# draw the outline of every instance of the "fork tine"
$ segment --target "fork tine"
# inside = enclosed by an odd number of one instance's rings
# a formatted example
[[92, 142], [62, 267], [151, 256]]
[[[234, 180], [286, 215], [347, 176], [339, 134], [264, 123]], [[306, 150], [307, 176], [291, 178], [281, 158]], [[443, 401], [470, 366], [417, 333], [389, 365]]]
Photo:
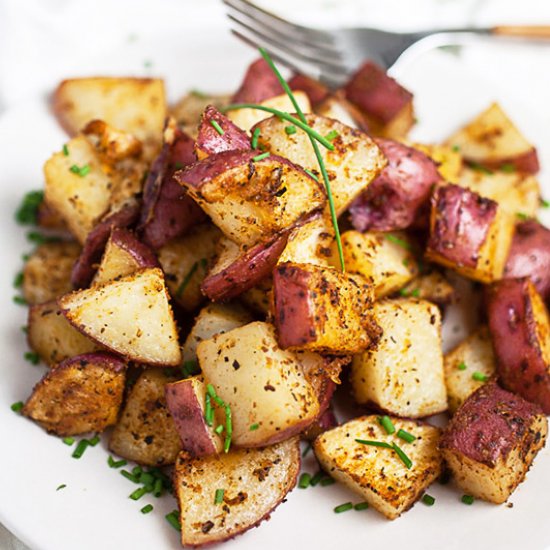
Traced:
[[341, 73], [346, 71], [341, 62], [327, 60], [320, 56], [313, 56], [305, 54], [293, 48], [290, 48], [278, 39], [263, 33], [253, 27], [246, 24], [242, 21], [229, 14], [227, 15], [230, 19], [256, 38], [262, 43], [266, 43], [272, 46], [275, 51], [282, 51], [290, 56], [312, 64], [326, 68], [329, 72], [336, 73]]

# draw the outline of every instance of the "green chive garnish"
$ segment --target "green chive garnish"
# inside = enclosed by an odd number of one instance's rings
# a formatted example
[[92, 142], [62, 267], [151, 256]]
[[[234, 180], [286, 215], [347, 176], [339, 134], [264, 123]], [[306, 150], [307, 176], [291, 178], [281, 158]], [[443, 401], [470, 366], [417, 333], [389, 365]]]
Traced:
[[330, 131], [325, 137], [328, 141], [332, 141], [337, 137], [339, 136], [339, 132], [335, 130]]
[[257, 423], [255, 423], [251, 425], [250, 424], [249, 431], [255, 431], [259, 428], [259, 424]]
[[154, 510], [153, 505], [149, 504], [148, 504], [139, 510], [143, 514], [147, 514]]
[[302, 457], [304, 457], [312, 450], [312, 446], [310, 442], [308, 442], [303, 452], [302, 453]]
[[81, 177], [84, 177], [90, 173], [91, 169], [89, 165], [87, 164], [80, 167], [76, 164], [71, 166], [69, 170], [73, 173]]
[[182, 169], [184, 167], [184, 163], [180, 161], [176, 161], [174, 164], [174, 168], [178, 170]]
[[71, 446], [74, 444], [75, 440], [73, 437], [66, 437], [62, 439], [62, 440], [65, 445]]
[[63, 484], [59, 485], [56, 489], [56, 491], [58, 491], [62, 489], [66, 488], [67, 485], [66, 484]]
[[129, 498], [133, 500], [138, 500], [141, 498], [150, 491], [146, 487], [142, 487], [137, 489], [129, 495]]
[[369, 506], [368, 502], [361, 502], [354, 505], [354, 509], [357, 511], [365, 510], [369, 508]]
[[394, 443], [392, 443], [392, 447], [406, 467], [409, 469], [412, 467], [412, 461], [398, 445]]
[[420, 298], [420, 290], [421, 289], [417, 288], [413, 290], [412, 290], [410, 294], [410, 296], [418, 298], [419, 296]]
[[485, 374], [478, 371], [477, 371], [472, 374], [472, 379], [476, 381], [482, 382], [486, 382], [489, 378], [489, 376]]
[[193, 276], [197, 270], [198, 268], [198, 262], [194, 262], [194, 263], [189, 271], [185, 276], [182, 282], [176, 291], [176, 295], [177, 297], [181, 297], [186, 288], [189, 284]]
[[517, 218], [522, 221], [525, 221], [529, 219], [529, 217], [526, 213], [518, 212], [517, 211], [516, 216]]
[[386, 442], [369, 440], [357, 439], [355, 439], [355, 442], [365, 445], [378, 447], [385, 448], [392, 448], [392, 446]]
[[319, 181], [318, 177], [311, 171], [307, 169], [305, 169], [305, 172], [312, 177], [315, 181]]
[[266, 152], [253, 157], [252, 160], [253, 162], [257, 162], [262, 160], [270, 156], [270, 152]]
[[232, 424], [231, 409], [227, 404], [225, 407], [226, 425], [226, 436], [224, 444], [224, 452], [227, 453], [230, 449], [232, 433]]
[[462, 361], [461, 363], [457, 365], [457, 369], [460, 370], [465, 370], [467, 369], [467, 365]]
[[182, 374], [186, 377], [188, 377], [199, 373], [200, 371], [199, 365], [197, 361], [195, 360], [187, 360], [189, 361], [184, 361], [184, 362], [181, 368]]
[[347, 502], [347, 503], [342, 504], [334, 508], [334, 512], [336, 513], [340, 513], [345, 512], [350, 510], [354, 507], [352, 503], [351, 502]]
[[139, 479], [137, 476], [130, 472], [126, 470], [121, 470], [120, 473], [122, 476], [131, 481], [135, 483], [139, 483]]
[[216, 489], [215, 494], [214, 504], [220, 504], [223, 502], [224, 496], [224, 489]]
[[428, 494], [424, 494], [422, 498], [422, 502], [426, 505], [428, 506], [432, 506], [435, 502], [435, 498]]
[[78, 444], [74, 452], [72, 453], [72, 457], [76, 459], [80, 459], [86, 450], [89, 445], [89, 441], [85, 439], [82, 439]]
[[20, 288], [22, 285], [24, 280], [24, 276], [23, 272], [19, 272], [15, 277], [13, 282], [13, 286], [16, 288]]
[[461, 497], [461, 502], [468, 505], [472, 505], [474, 502], [474, 497], [470, 495], [466, 495], [466, 494]]
[[93, 447], [97, 445], [100, 441], [100, 437], [97, 435], [95, 435], [92, 439], [88, 440], [89, 445]]
[[311, 486], [315, 486], [319, 484], [321, 480], [325, 477], [325, 473], [321, 470], [319, 470], [312, 478], [311, 476], [310, 484]]
[[25, 298], [17, 295], [13, 297], [13, 302], [19, 305], [27, 305], [27, 302]]
[[299, 488], [303, 489], [307, 488], [310, 484], [312, 479], [310, 474], [308, 473], [302, 473], [299, 479], [298, 486]]
[[139, 477], [143, 472], [142, 468], [139, 466], [134, 466], [136, 467], [132, 468], [132, 474]]
[[28, 332], [28, 326], [24, 325], [25, 326], [21, 326], [21, 331], [25, 333], [26, 335]]
[[461, 150], [459, 145], [453, 145], [452, 147], [452, 151], [455, 152], [459, 152]]
[[540, 200], [540, 204], [542, 208], [546, 208], [550, 207], [550, 202], [548, 200], [542, 199]]
[[213, 421], [214, 413], [211, 402], [211, 396], [208, 394], [206, 394], [205, 399], [205, 420], [208, 426], [212, 426], [213, 425]]
[[23, 409], [24, 405], [24, 403], [20, 401], [19, 402], [13, 403], [10, 408], [11, 408], [12, 411], [18, 413]]
[[161, 495], [162, 497], [163, 489], [163, 481], [161, 478], [157, 478], [154, 483], [153, 491], [153, 495], [158, 499]]
[[212, 119], [210, 119], [210, 123], [219, 135], [224, 135], [225, 132], [224, 131], [221, 127], [218, 122]]
[[177, 510], [175, 510], [165, 516], [165, 518], [172, 527], [178, 531], [181, 531], [181, 526]]
[[400, 438], [409, 443], [410, 443], [416, 440], [416, 437], [405, 430], [399, 429], [396, 435]]
[[34, 352], [25, 352], [24, 357], [27, 361], [34, 365], [36, 365], [40, 362], [40, 358], [38, 354]]
[[252, 149], [256, 149], [258, 145], [258, 142], [261, 131], [260, 127], [256, 127], [254, 131], [252, 136], [251, 143], [251, 147]]
[[513, 164], [509, 163], [505, 163], [500, 166], [500, 170], [503, 172], [508, 173], [513, 173], [516, 171], [516, 167]]
[[327, 476], [320, 480], [320, 485], [324, 487], [329, 486], [337, 482], [332, 478], [333, 477]]
[[223, 432], [224, 428], [224, 426], [222, 425], [218, 425], [215, 429], [214, 431], [218, 434], [221, 434]]
[[62, 149], [64, 156], [69, 156], [69, 150], [67, 144], [64, 144]]
[[470, 165], [471, 169], [485, 174], [490, 175], [494, 173], [489, 169], [482, 165], [477, 163], [471, 162]]
[[289, 125], [285, 127], [285, 131], [287, 135], [291, 135], [296, 133], [297, 130], [295, 125]]
[[377, 419], [380, 424], [384, 429], [388, 435], [395, 433], [396, 429], [388, 415], [383, 415], [385, 416], [379, 417]]
[[387, 240], [407, 250], [411, 250], [411, 246], [409, 242], [394, 235], [390, 233], [389, 232], [386, 236]]
[[127, 466], [127, 461], [123, 459], [116, 461], [112, 456], [108, 456], [108, 463], [109, 467], [117, 469], [123, 466]]
[[39, 245], [46, 243], [54, 242], [58, 242], [60, 240], [58, 237], [46, 236], [36, 231], [31, 231], [27, 233], [27, 239], [34, 244]]
[[37, 221], [37, 217], [38, 209], [43, 200], [44, 195], [43, 191], [30, 191], [23, 197], [22, 201], [15, 214], [15, 218], [18, 223], [24, 225], [35, 225]]

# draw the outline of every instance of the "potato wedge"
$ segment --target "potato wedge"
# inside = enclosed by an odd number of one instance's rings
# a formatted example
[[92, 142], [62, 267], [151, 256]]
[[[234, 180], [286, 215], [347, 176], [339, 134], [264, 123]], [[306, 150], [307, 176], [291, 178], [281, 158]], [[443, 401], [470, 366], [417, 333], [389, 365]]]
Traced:
[[72, 290], [71, 277], [73, 266], [80, 254], [81, 248], [77, 243], [68, 241], [47, 242], [37, 247], [26, 263], [23, 272], [23, 294], [27, 303], [31, 305], [43, 303], [54, 299]]
[[177, 330], [170, 305], [162, 271], [158, 268], [149, 268], [96, 287], [67, 294], [59, 299], [58, 303], [63, 313], [70, 323], [87, 336], [107, 348], [132, 360], [149, 364], [168, 365], [178, 365], [181, 361]]
[[283, 94], [284, 90], [275, 74], [267, 62], [263, 58], [259, 58], [249, 65], [239, 88], [232, 97], [232, 103], [259, 103], [267, 99]]
[[[363, 133], [334, 120], [310, 113], [306, 118], [308, 125], [323, 136], [336, 131], [337, 135], [331, 142], [334, 146], [333, 152], [321, 146], [320, 150], [329, 177], [336, 211], [338, 215], [342, 214], [358, 195], [366, 189], [382, 170], [386, 164], [383, 154], [373, 140]], [[318, 162], [308, 136], [305, 132], [299, 131], [289, 135], [285, 130], [289, 123], [272, 116], [254, 127], [260, 129], [259, 143], [272, 153], [287, 158], [294, 163], [311, 171], [322, 181]]]
[[433, 303], [412, 299], [385, 300], [374, 304], [373, 311], [374, 317], [382, 330], [382, 336], [376, 348], [355, 356], [353, 360], [350, 380], [356, 400], [361, 404], [369, 404], [395, 415], [406, 417], [417, 418], [428, 416], [447, 410], [447, 400], [443, 367], [443, 358], [441, 344], [441, 316], [438, 308]]
[[411, 468], [407, 468], [393, 449], [384, 448], [360, 444], [357, 440], [372, 440], [390, 444], [396, 442], [395, 435], [390, 435], [381, 427], [376, 415], [357, 418], [322, 434], [315, 440], [313, 448], [318, 459], [325, 471], [363, 497], [370, 505], [389, 519], [395, 519], [413, 506], [430, 484], [439, 477], [442, 467], [442, 460], [437, 447], [440, 433], [438, 428], [423, 423], [392, 417], [391, 420], [397, 430], [403, 429], [417, 438], [403, 448], [412, 462]]
[[173, 464], [182, 448], [174, 421], [167, 407], [165, 396], [165, 386], [174, 379], [160, 369], [150, 368], [143, 372], [132, 387], [129, 393], [119, 419], [112, 432], [109, 441], [109, 450], [124, 458], [147, 466], [160, 466]]
[[[184, 546], [198, 547], [223, 541], [234, 537], [257, 525], [271, 514], [295, 485], [300, 468], [300, 451], [298, 437], [279, 444], [259, 449], [248, 449], [234, 450], [227, 454], [192, 459], [185, 453], [181, 453], [176, 463], [174, 474], [174, 486], [180, 510], [181, 534], [181, 541]], [[217, 489], [223, 489], [223, 495], [220, 503], [215, 502]]]
[[[287, 439], [307, 428], [316, 418], [319, 412], [319, 403], [315, 391], [305, 377], [298, 355], [281, 349], [277, 344], [274, 327], [268, 323], [254, 322], [199, 343], [196, 352], [206, 382], [213, 385], [217, 393], [231, 408], [233, 427], [232, 445], [244, 447], [252, 447], [268, 445]], [[223, 409], [217, 409], [218, 424], [225, 424], [225, 418]]]
[[498, 504], [505, 502], [515, 489], [522, 482], [538, 451], [544, 446], [548, 429], [548, 422], [539, 407], [527, 402], [519, 396], [501, 389], [494, 381], [483, 386], [470, 396], [457, 411], [445, 429], [440, 442], [440, 446], [446, 462], [460, 488], [468, 494], [481, 499]]
[[107, 352], [97, 352], [70, 358], [50, 370], [35, 387], [32, 394], [25, 404], [22, 413], [38, 423], [49, 432], [61, 436], [81, 435], [90, 432], [100, 432], [116, 422], [124, 391], [126, 364], [119, 358]]
[[451, 183], [459, 183], [460, 177], [463, 171], [463, 164], [462, 157], [458, 151], [449, 146], [437, 144], [426, 144], [413, 142], [410, 146], [426, 155], [435, 162], [438, 171], [444, 181]]

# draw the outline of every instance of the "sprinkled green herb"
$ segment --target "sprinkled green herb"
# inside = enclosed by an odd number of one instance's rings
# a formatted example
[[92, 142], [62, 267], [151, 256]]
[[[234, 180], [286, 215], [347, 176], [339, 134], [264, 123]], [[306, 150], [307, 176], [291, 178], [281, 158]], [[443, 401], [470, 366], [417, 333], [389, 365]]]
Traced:
[[182, 169], [184, 167], [184, 163], [180, 161], [176, 161], [174, 164], [174, 168], [178, 170]]
[[408, 456], [406, 454], [397, 444], [393, 443], [392, 442], [392, 447], [406, 467], [409, 469], [412, 467], [412, 462]]
[[152, 67], [153, 66], [153, 62], [150, 60], [145, 60], [143, 64], [146, 69], [148, 69]]
[[146, 494], [152, 491], [149, 491], [147, 487], [141, 487], [133, 491], [129, 496], [129, 498], [133, 500], [138, 500], [144, 496]]
[[78, 444], [75, 450], [72, 454], [72, 457], [76, 459], [80, 459], [86, 450], [89, 445], [89, 441], [86, 439], [82, 439]]
[[25, 326], [21, 326], [22, 333], [23, 332], [27, 334], [28, 332], [28, 326], [24, 325]]
[[297, 131], [297, 130], [296, 126], [292, 125], [289, 125], [285, 127], [285, 131], [287, 135], [291, 135], [296, 133]]
[[216, 489], [215, 494], [214, 504], [220, 504], [223, 502], [224, 496], [224, 490], [223, 488], [221, 489]]
[[121, 470], [120, 473], [122, 476], [131, 481], [135, 483], [139, 483], [139, 477], [134, 474], [126, 470]]
[[187, 274], [185, 276], [182, 282], [179, 286], [176, 291], [176, 295], [177, 297], [181, 297], [186, 288], [189, 284], [193, 276], [197, 270], [199, 265], [198, 262], [194, 262], [194, 263]]
[[71, 172], [81, 177], [84, 177], [90, 173], [91, 169], [89, 165], [87, 164], [80, 167], [75, 164], [70, 167], [70, 172]]
[[117, 469], [119, 468], [127, 465], [127, 461], [123, 459], [116, 461], [112, 456], [108, 456], [108, 464], [110, 468], [114, 468]]
[[256, 127], [254, 131], [252, 136], [251, 143], [251, 147], [252, 149], [256, 149], [258, 145], [258, 142], [261, 131], [260, 127]]
[[222, 425], [218, 425], [215, 429], [214, 431], [218, 434], [221, 434], [223, 432], [224, 428], [224, 426]]
[[312, 450], [312, 446], [311, 443], [308, 442], [306, 445], [306, 446], [302, 453], [302, 457], [304, 457]]
[[14, 403], [10, 407], [12, 411], [18, 413], [23, 409], [24, 405], [25, 404], [21, 401]]
[[36, 231], [29, 231], [26, 236], [28, 241], [33, 243], [37, 245], [41, 245], [47, 243], [55, 242], [59, 242], [61, 239], [55, 236], [48, 236]]
[[457, 369], [462, 371], [467, 369], [467, 365], [463, 361], [457, 365]]
[[24, 280], [24, 276], [23, 272], [19, 272], [15, 277], [13, 282], [13, 286], [16, 288], [20, 288], [22, 285]]
[[369, 508], [369, 506], [368, 502], [361, 502], [354, 505], [354, 509], [357, 511], [360, 511], [365, 510]]
[[544, 199], [540, 199], [540, 204], [542, 208], [549, 208], [550, 206], [550, 202], [548, 200]]
[[472, 505], [474, 502], [474, 497], [470, 495], [466, 495], [466, 494], [461, 497], [461, 502], [468, 505]]
[[35, 352], [25, 352], [24, 355], [25, 360], [26, 360], [32, 364], [35, 365], [39, 364], [40, 360], [40, 359], [39, 355]]
[[428, 506], [432, 506], [435, 502], [435, 498], [428, 494], [424, 494], [422, 498], [422, 502], [426, 505]]
[[455, 144], [455, 145], [452, 146], [452, 151], [455, 152], [459, 152], [461, 150], [460, 146]]
[[325, 477], [326, 474], [321, 470], [319, 470], [312, 478], [311, 476], [310, 484], [311, 486], [315, 486], [319, 484], [321, 480]]
[[66, 437], [62, 439], [62, 440], [65, 445], [71, 446], [74, 444], [75, 440], [73, 437]]
[[188, 377], [199, 373], [200, 371], [199, 365], [197, 361], [195, 360], [187, 360], [189, 361], [184, 361], [181, 368], [182, 374], [186, 377]]
[[310, 485], [311, 481], [311, 475], [306, 472], [301, 474], [300, 479], [299, 477], [298, 487], [302, 489], [306, 489]]
[[415, 436], [404, 430], [400, 429], [398, 429], [396, 436], [400, 438], [409, 443], [410, 443], [416, 440], [416, 436]]
[[269, 157], [270, 156], [270, 152], [266, 152], [253, 157], [252, 160], [253, 162], [257, 162]]
[[517, 211], [516, 216], [517, 218], [522, 221], [525, 221], [529, 219], [529, 217], [526, 213], [518, 212]]
[[315, 181], [319, 181], [318, 176], [313, 172], [307, 169], [305, 169], [305, 172], [312, 177]]
[[13, 298], [13, 302], [19, 305], [27, 305], [27, 302], [25, 298], [21, 296], [14, 296]]
[[95, 435], [92, 439], [88, 440], [89, 445], [93, 447], [95, 447], [100, 441], [100, 437], [97, 435]]
[[181, 526], [177, 510], [175, 510], [165, 516], [165, 518], [172, 527], [178, 531], [181, 531]]
[[[228, 452], [230, 448], [233, 428], [232, 423], [232, 416], [230, 406], [221, 399], [217, 394], [213, 385], [211, 384], [207, 384], [206, 391], [207, 389], [205, 411], [205, 417], [206, 421], [213, 420], [213, 414], [212, 401], [224, 409], [225, 417], [225, 432], [226, 434], [224, 442], [224, 452]], [[210, 406], [209, 417], [206, 416], [206, 409]]]
[[43, 191], [30, 191], [23, 197], [22, 201], [15, 214], [15, 218], [18, 223], [24, 225], [36, 225], [37, 219], [38, 209], [43, 200], [44, 195]]
[[62, 149], [64, 156], [69, 156], [69, 150], [67, 144], [64, 144]]
[[411, 246], [409, 242], [394, 235], [390, 233], [386, 234], [386, 239], [391, 242], [407, 250], [411, 250]]
[[418, 298], [419, 296], [420, 298], [420, 290], [419, 288], [415, 288], [410, 292], [410, 296]]
[[379, 441], [367, 440], [359, 439], [355, 439], [355, 442], [365, 445], [391, 449], [392, 447], [391, 445], [385, 442]]
[[211, 400], [211, 396], [208, 394], [206, 394], [205, 399], [205, 420], [208, 426], [213, 426], [214, 411], [212, 407]]
[[478, 371], [475, 371], [472, 375], [472, 379], [476, 381], [482, 382], [486, 382], [489, 378], [489, 376], [485, 374]]
[[219, 135], [223, 136], [225, 133], [225, 132], [218, 122], [216, 120], [210, 119], [210, 123]]
[[189, 93], [197, 98], [204, 99], [208, 98], [210, 96], [207, 93], [197, 89], [194, 89], [189, 92]]
[[163, 493], [163, 481], [161, 478], [157, 478], [154, 483], [153, 493], [156, 498], [159, 498]]
[[388, 435], [395, 433], [396, 429], [388, 415], [383, 415], [385, 416], [378, 417], [377, 419], [380, 424], [384, 429]]
[[140, 509], [140, 511], [142, 514], [146, 514], [150, 513], [154, 509], [153, 505], [149, 504], [147, 504], [147, 505]]
[[346, 502], [348, 503], [345, 503], [335, 507], [334, 510], [335, 513], [342, 513], [350, 510], [353, 509], [353, 504], [350, 502]]
[[250, 424], [249, 431], [254, 431], [258, 429], [259, 428], [259, 424], [257, 423], [255, 423], [251, 425]]
[[500, 170], [503, 172], [508, 173], [514, 173], [516, 170], [516, 166], [510, 163], [505, 163], [500, 166]]
[[58, 491], [67, 487], [67, 485], [66, 484], [63, 484], [59, 485], [56, 489], [56, 491]]
[[328, 141], [332, 141], [337, 137], [339, 136], [339, 132], [335, 130], [330, 131], [325, 137]]
[[475, 171], [483, 173], [488, 175], [492, 175], [493, 173], [491, 170], [480, 164], [471, 162], [470, 164], [470, 168]]
[[332, 485], [337, 482], [332, 478], [333, 477], [327, 476], [320, 480], [320, 485], [324, 487]]

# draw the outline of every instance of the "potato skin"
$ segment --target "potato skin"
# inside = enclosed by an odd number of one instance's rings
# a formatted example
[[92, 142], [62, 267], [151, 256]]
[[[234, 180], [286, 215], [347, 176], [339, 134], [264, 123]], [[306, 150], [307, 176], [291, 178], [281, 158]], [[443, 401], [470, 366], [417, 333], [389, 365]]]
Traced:
[[22, 414], [34, 420], [50, 433], [62, 436], [78, 435], [90, 432], [100, 432], [116, 422], [124, 391], [126, 364], [117, 356], [102, 351], [70, 358], [51, 369], [35, 387], [32, 394], [25, 404]]
[[262, 58], [251, 63], [248, 67], [240, 87], [233, 96], [231, 103], [260, 103], [275, 96], [283, 94], [284, 90], [273, 72], [265, 60]]
[[313, 109], [321, 103], [329, 96], [330, 92], [326, 86], [320, 82], [303, 74], [296, 74], [288, 80], [289, 87], [294, 91], [303, 91], [308, 97]]
[[497, 362], [497, 372], [504, 387], [517, 393], [529, 401], [539, 404], [546, 414], [550, 414], [550, 319], [542, 299], [528, 278], [502, 280], [488, 288], [486, 298], [489, 325]]

